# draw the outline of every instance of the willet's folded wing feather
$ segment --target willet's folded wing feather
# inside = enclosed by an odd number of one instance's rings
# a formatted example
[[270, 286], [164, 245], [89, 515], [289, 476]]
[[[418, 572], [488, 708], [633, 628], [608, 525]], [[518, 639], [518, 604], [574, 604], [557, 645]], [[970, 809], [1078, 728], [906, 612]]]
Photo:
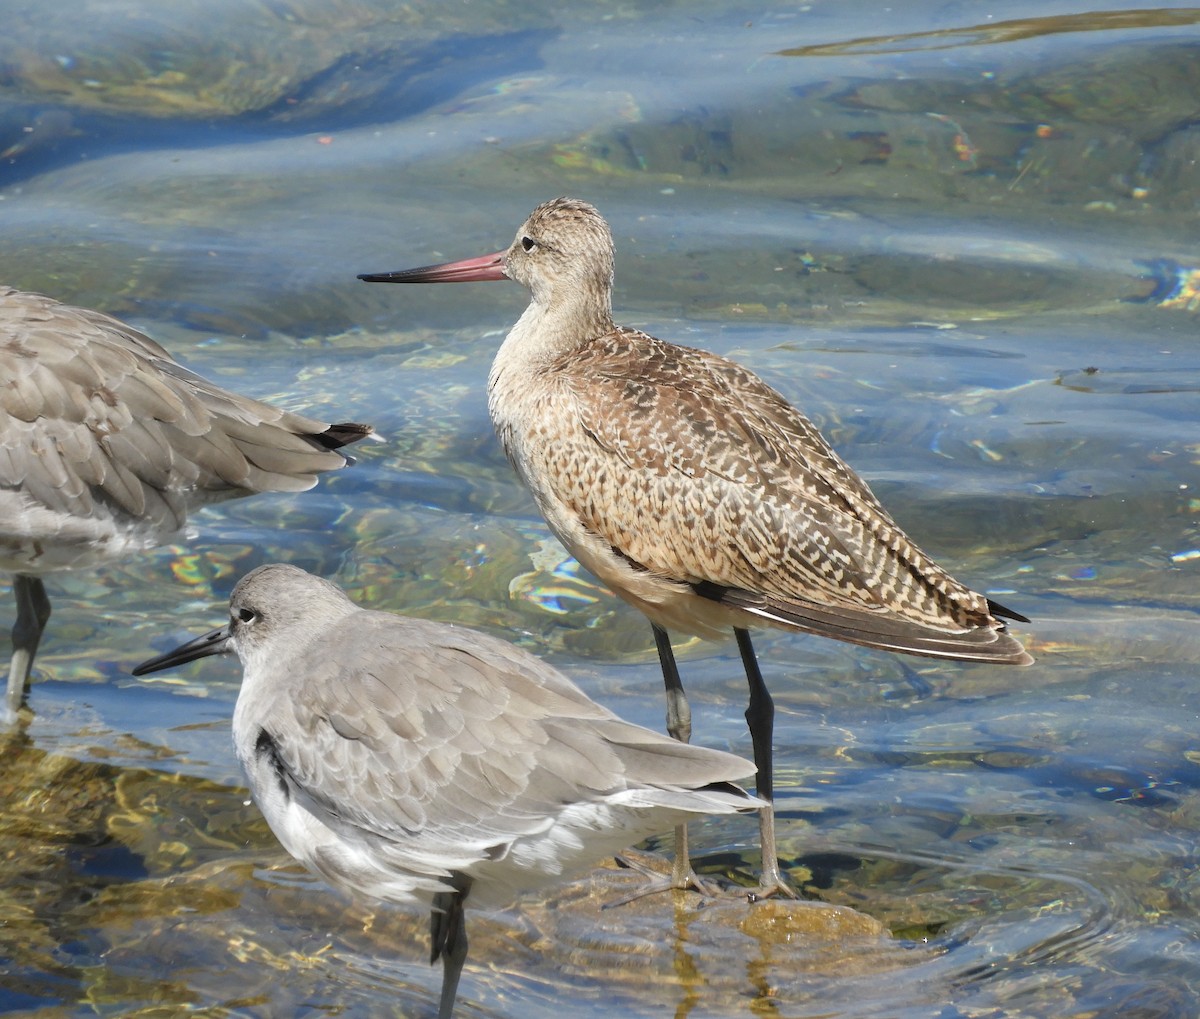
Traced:
[[[637, 806], [661, 805], [699, 812], [701, 796], [683, 800], [676, 794], [687, 785], [714, 785], [710, 795], [715, 810], [745, 809], [745, 793], [723, 793], [721, 786], [746, 777], [747, 763], [734, 756], [686, 746], [625, 722], [588, 698], [552, 668], [510, 646], [458, 628], [361, 610], [339, 623], [336, 651], [326, 655], [313, 646], [304, 651], [304, 689], [263, 689], [271, 703], [260, 703], [257, 686], [247, 681], [245, 716], [278, 720], [264, 724], [293, 796], [330, 828], [351, 839], [356, 828], [376, 846], [389, 839], [409, 867], [419, 870], [428, 859], [437, 875], [504, 854], [512, 841], [548, 830], [568, 806], [617, 799], [637, 789]], [[240, 737], [244, 745], [258, 742], [257, 734]]]

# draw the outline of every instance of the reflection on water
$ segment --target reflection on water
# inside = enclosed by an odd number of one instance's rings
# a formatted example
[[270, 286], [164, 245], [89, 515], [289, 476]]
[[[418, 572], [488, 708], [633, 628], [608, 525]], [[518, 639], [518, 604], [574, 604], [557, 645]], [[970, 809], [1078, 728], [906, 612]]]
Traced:
[[[548, 656], [626, 718], [660, 728], [663, 709], [649, 627], [562, 554], [497, 449], [482, 399], [488, 361], [525, 298], [511, 285], [409, 290], [358, 285], [353, 275], [498, 249], [537, 202], [567, 192], [595, 201], [615, 228], [618, 320], [746, 362], [812, 415], [913, 536], [959, 577], [1036, 620], [1022, 630], [1039, 662], [1022, 673], [893, 656], [771, 631], [757, 641], [776, 705], [781, 860], [810, 902], [737, 904], [657, 897], [606, 910], [637, 874], [611, 870], [501, 912], [477, 915], [461, 1000], [480, 1014], [879, 1016], [1191, 1016], [1200, 986], [1194, 848], [1200, 812], [1196, 687], [1200, 498], [1197, 203], [1197, 15], [1185, 6], [1069, 9], [1000, 2], [982, 19], [960, 4], [818, 3], [770, 11], [711, 1], [683, 7], [539, 4], [339, 3], [85, 6], [87, 18], [6, 3], [0, 107], [0, 279], [128, 317], [223, 385], [336, 419], [373, 421], [388, 440], [307, 494], [238, 501], [199, 514], [190, 540], [101, 572], [58, 577], [27, 730], [5, 738], [0, 766], [0, 1010], [51, 1015], [433, 1014], [439, 974], [426, 964], [426, 916], [342, 900], [293, 867], [244, 796], [229, 742], [235, 666], [133, 680], [129, 666], [220, 620], [233, 583], [252, 566], [282, 558], [336, 579], [364, 604], [480, 626]], [[681, 644], [700, 742], [747, 752], [744, 683], [729, 646]], [[698, 826], [702, 868], [733, 880], [755, 874], [752, 821]]]

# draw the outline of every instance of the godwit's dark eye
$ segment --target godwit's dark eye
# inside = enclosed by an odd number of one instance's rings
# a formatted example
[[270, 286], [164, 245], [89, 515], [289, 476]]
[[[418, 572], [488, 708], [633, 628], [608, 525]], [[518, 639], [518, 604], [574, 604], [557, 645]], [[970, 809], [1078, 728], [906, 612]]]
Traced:
[[536, 242], [531, 238], [527, 236], [524, 236], [521, 241], [523, 249], [527, 252], [531, 251], [536, 246]]
[[254, 622], [258, 617], [254, 611], [244, 608], [237, 610], [237, 618], [243, 623], [248, 624]]

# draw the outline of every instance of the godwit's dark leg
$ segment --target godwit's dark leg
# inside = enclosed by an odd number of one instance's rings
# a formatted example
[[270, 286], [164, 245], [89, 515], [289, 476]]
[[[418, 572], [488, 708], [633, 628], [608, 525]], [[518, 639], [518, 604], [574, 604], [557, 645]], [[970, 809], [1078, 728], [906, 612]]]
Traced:
[[780, 893], [792, 896], [796, 895], [781, 874], [775, 842], [773, 795], [773, 744], [774, 710], [773, 700], [763, 680], [748, 630], [735, 627], [735, 635], [749, 686], [749, 703], [745, 714], [752, 740], [754, 761], [757, 768], [756, 793], [769, 804], [760, 810], [760, 834], [762, 858], [762, 874], [760, 894], [767, 895]]
[[667, 708], [666, 724], [668, 734], [680, 742], [689, 743], [692, 729], [690, 706], [682, 685], [669, 636], [666, 630], [656, 624], [652, 624], [653, 631], [665, 685]]
[[[656, 624], [652, 624], [654, 636], [663, 675], [667, 705], [666, 726], [668, 734], [684, 744], [690, 742], [692, 727], [690, 706], [683, 688], [669, 636], [666, 630]], [[675, 851], [670, 886], [681, 889], [701, 886], [691, 867], [687, 825], [678, 825], [675, 831]]]

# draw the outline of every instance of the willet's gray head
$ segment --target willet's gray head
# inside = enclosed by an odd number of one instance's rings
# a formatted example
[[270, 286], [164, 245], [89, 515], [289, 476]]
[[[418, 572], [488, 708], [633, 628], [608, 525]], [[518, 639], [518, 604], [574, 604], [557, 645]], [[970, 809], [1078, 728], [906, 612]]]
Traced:
[[[721, 356], [668, 343], [613, 323], [610, 310], [613, 257], [611, 232], [595, 207], [561, 197], [535, 208], [507, 250], [477, 259], [359, 277], [371, 282], [445, 282], [512, 278], [529, 288], [532, 300], [495, 357], [489, 380], [489, 408], [499, 439], [555, 534], [584, 567], [650, 618], [668, 692], [667, 730], [685, 741], [690, 735], [690, 716], [667, 633], [671, 627], [713, 638], [734, 629], [751, 692], [747, 716], [754, 743], [759, 795], [771, 801], [773, 705], [757, 666], [748, 627], [764, 623], [887, 650], [967, 661], [1025, 665], [1033, 661], [1000, 617], [1029, 621], [959, 583], [914, 544], [808, 420], [754, 374]], [[762, 811], [763, 893], [788, 890], [778, 866], [770, 808]], [[690, 880], [684, 858], [673, 877], [678, 884]]]
[[187, 370], [153, 340], [108, 315], [66, 305], [40, 295], [0, 287], [0, 569], [12, 573], [17, 610], [7, 693], [0, 720], [14, 721], [51, 606], [41, 577], [54, 571], [91, 567], [157, 544], [181, 531], [189, 510], [205, 503], [266, 491], [300, 491], [313, 487], [319, 473], [343, 467], [349, 459], [335, 450], [372, 433], [369, 427], [356, 424], [331, 425], [231, 393]]
[[232, 592], [229, 623], [133, 670], [138, 675], [209, 655], [235, 652], [245, 671], [232, 725], [235, 745], [255, 800], [281, 843], [294, 857], [335, 886], [386, 902], [431, 902], [432, 961], [443, 958], [442, 1019], [450, 1016], [467, 947], [463, 903], [494, 905], [573, 872], [691, 817], [755, 809], [761, 803], [732, 783], [753, 773], [753, 765], [731, 754], [687, 746], [625, 721], [590, 699], [558, 671], [512, 645], [469, 629], [358, 608], [338, 587], [289, 565], [271, 564], [248, 573]]

